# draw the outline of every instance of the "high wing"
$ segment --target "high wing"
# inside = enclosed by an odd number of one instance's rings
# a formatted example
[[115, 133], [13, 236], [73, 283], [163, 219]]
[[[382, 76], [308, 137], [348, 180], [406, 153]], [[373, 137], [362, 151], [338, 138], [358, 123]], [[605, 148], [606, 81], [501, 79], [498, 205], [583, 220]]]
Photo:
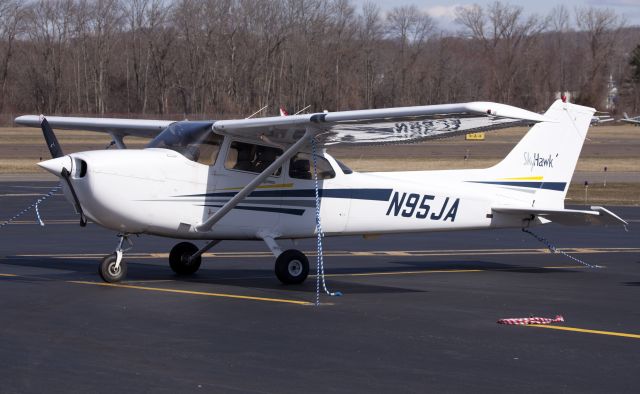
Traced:
[[[124, 137], [125, 136], [136, 136], [153, 138], [175, 121], [169, 120], [148, 120], [138, 119], [104, 118], [70, 117], [50, 116], [45, 117], [53, 129], [77, 130], [84, 130], [109, 133]], [[41, 118], [37, 115], [26, 115], [15, 118], [15, 122], [20, 125], [34, 127], [40, 127], [41, 123]]]
[[369, 144], [408, 143], [481, 131], [499, 129], [521, 124], [548, 121], [544, 116], [512, 106], [488, 102], [472, 102], [468, 103], [346, 111], [249, 119], [216, 121], [213, 125], [214, 130], [220, 134], [244, 138], [259, 138], [278, 143], [291, 144], [302, 136], [306, 129], [313, 129], [320, 145], [347, 144]]
[[597, 206], [591, 206], [591, 210], [553, 209], [520, 208], [518, 207], [496, 207], [492, 208], [492, 212], [513, 215], [518, 215], [525, 219], [532, 219], [536, 217], [564, 225], [621, 225], [628, 226], [627, 222], [612, 212], [603, 207]]
[[[279, 144], [290, 145], [299, 139], [308, 129], [312, 130], [320, 145], [329, 145], [342, 143], [359, 144], [407, 143], [452, 136], [474, 132], [504, 128], [525, 123], [548, 121], [543, 115], [507, 105], [488, 102], [473, 102], [469, 103], [332, 112], [246, 119], [212, 121], [213, 129], [216, 133], [252, 140], [265, 140]], [[53, 129], [87, 130], [109, 133], [120, 141], [126, 136], [155, 137], [175, 121], [104, 118], [60, 117], [46, 117]], [[26, 115], [14, 119], [17, 124], [35, 127], [40, 127], [40, 116]]]

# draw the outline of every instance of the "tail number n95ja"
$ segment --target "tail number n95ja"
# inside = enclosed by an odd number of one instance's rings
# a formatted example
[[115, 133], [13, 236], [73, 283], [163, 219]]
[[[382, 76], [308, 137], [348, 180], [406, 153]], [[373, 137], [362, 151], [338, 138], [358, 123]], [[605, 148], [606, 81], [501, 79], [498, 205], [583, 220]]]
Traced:
[[409, 218], [414, 217], [418, 219], [423, 219], [438, 220], [454, 222], [456, 217], [460, 198], [456, 198], [450, 205], [450, 197], [446, 197], [442, 203], [438, 204], [435, 200], [436, 197], [432, 195], [423, 195], [415, 193], [406, 193], [394, 192], [389, 205], [386, 215], [399, 216]]

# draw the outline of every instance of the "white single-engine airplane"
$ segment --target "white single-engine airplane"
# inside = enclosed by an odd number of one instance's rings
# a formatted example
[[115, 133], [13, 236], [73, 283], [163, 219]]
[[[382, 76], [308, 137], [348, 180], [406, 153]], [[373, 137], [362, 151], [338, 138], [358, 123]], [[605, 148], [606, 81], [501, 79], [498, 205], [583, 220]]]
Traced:
[[640, 116], [633, 117], [629, 117], [627, 113], [623, 113], [623, 117], [624, 116], [620, 121], [632, 124], [636, 126], [640, 126]]
[[[15, 123], [28, 126], [41, 126], [53, 158], [38, 165], [60, 177], [65, 197], [75, 206], [83, 226], [87, 218], [119, 233], [120, 241], [114, 253], [105, 257], [99, 267], [100, 276], [109, 283], [125, 279], [127, 268], [122, 249], [131, 234], [147, 234], [184, 239], [209, 241], [202, 249], [189, 242], [180, 242], [170, 251], [169, 264], [177, 274], [192, 274], [199, 269], [202, 254], [222, 240], [263, 240], [276, 258], [275, 275], [285, 284], [303, 283], [309, 272], [308, 258], [299, 250], [282, 250], [277, 240], [315, 237], [319, 227], [326, 236], [524, 227], [551, 222], [567, 224], [627, 224], [624, 220], [600, 206], [585, 210], [564, 209], [564, 199], [595, 109], [556, 101], [544, 115], [505, 105], [485, 102], [322, 113], [250, 119], [210, 121], [173, 121], [64, 117], [20, 116]], [[366, 144], [407, 143], [531, 123], [535, 124], [502, 162], [488, 169], [358, 173], [331, 157], [324, 149], [331, 144]], [[98, 150], [64, 155], [51, 128], [110, 132], [118, 148], [125, 148], [123, 137], [130, 135], [154, 137], [145, 149]]]

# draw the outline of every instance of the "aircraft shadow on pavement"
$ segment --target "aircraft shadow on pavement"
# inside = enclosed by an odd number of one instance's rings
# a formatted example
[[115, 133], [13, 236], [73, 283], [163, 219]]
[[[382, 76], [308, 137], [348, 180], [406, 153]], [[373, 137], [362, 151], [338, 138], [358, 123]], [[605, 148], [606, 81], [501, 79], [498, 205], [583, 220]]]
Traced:
[[[298, 285], [283, 285], [278, 281], [270, 267], [263, 270], [247, 269], [229, 269], [201, 268], [198, 273], [188, 277], [175, 275], [168, 267], [162, 265], [141, 263], [136, 262], [128, 264], [128, 279], [121, 284], [144, 285], [153, 285], [143, 282], [169, 280], [186, 284], [190, 283], [228, 286], [248, 289], [253, 288], [312, 293], [316, 292], [315, 277], [310, 276], [304, 284]], [[0, 259], [0, 264], [51, 270], [43, 273], [6, 278], [15, 281], [31, 282], [53, 280], [78, 280], [101, 281], [97, 273], [97, 259], [65, 259], [50, 257], [8, 256]], [[339, 278], [327, 277], [328, 285], [332, 289], [355, 294], [407, 293], [426, 292], [421, 290], [392, 286], [365, 284], [346, 281], [344, 277]], [[346, 272], [364, 272], [361, 270], [340, 270]], [[55, 270], [65, 271], [57, 274]], [[207, 291], [202, 289], [198, 291]]]
[[95, 259], [84, 258], [64, 259], [52, 257], [45, 257], [39, 256], [35, 257], [27, 256], [7, 256], [5, 257], [0, 257], [0, 264], [18, 266], [56, 270], [72, 271], [71, 274], [76, 273], [88, 273], [97, 274], [97, 260]]
[[[464, 260], [464, 261], [447, 260], [445, 261], [390, 261], [387, 263], [413, 267], [411, 269], [420, 270], [474, 270], [497, 271], [520, 273], [553, 274], [556, 273], [572, 273], [577, 271], [571, 268], [548, 268], [533, 266], [528, 266], [500, 263], [489, 261], [483, 261], [479, 260], [475, 261]], [[392, 268], [389, 272], [398, 271], [406, 271], [408, 268], [398, 269]], [[376, 270], [381, 272], [384, 270]]]

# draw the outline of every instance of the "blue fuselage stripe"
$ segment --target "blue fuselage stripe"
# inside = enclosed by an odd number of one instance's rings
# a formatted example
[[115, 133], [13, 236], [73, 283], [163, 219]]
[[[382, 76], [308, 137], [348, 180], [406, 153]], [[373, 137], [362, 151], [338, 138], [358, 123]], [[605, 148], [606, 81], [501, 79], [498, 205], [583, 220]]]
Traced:
[[[301, 216], [304, 214], [305, 210], [303, 209], [291, 209], [287, 208], [267, 207], [238, 206], [233, 209], [257, 211], [264, 212], [280, 213]], [[223, 205], [215, 204], [206, 204], [202, 206], [219, 208]]]
[[[319, 189], [320, 197], [329, 198], [353, 199], [379, 201], [388, 201], [392, 193], [392, 189]], [[315, 197], [315, 189], [292, 189], [290, 190], [260, 190], [252, 192], [248, 197], [277, 197], [281, 198], [290, 197], [308, 197], [310, 198]], [[238, 192], [214, 192], [211, 193], [175, 196], [178, 197], [234, 197]]]
[[496, 185], [522, 187], [540, 189], [559, 191], [564, 191], [567, 184], [566, 182], [530, 182], [508, 181], [469, 181], [472, 183], [476, 183]]

